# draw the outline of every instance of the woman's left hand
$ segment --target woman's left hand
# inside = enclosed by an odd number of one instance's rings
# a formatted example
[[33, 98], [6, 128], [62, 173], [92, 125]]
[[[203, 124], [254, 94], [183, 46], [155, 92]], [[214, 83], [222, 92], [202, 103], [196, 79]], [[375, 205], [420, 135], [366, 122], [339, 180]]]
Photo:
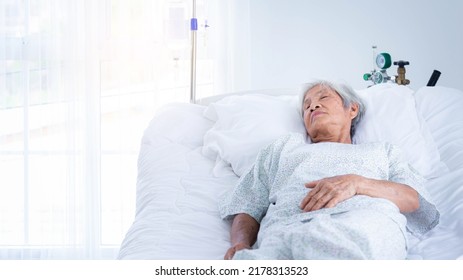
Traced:
[[330, 208], [335, 206], [339, 203], [352, 197], [358, 193], [358, 189], [364, 182], [366, 178], [358, 175], [349, 174], [347, 175], [343, 175], [325, 178], [320, 180], [310, 182], [305, 184], [305, 187], [312, 189], [301, 202], [300, 207], [304, 212], [315, 211], [324, 208]]

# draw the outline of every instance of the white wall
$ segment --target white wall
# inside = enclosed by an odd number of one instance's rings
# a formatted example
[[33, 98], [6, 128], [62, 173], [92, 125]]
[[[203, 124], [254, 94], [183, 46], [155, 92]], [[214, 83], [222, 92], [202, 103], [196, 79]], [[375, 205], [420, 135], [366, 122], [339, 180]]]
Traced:
[[[407, 78], [411, 80], [411, 87], [415, 89], [425, 85], [434, 69], [440, 70], [442, 74], [437, 85], [452, 87], [463, 89], [463, 1], [415, 0], [391, 0], [382, 2], [362, 0], [353, 1], [333, 0], [252, 0], [239, 2], [235, 7], [235, 17], [239, 22], [240, 28], [235, 29], [235, 46], [240, 46], [235, 52], [235, 90], [286, 87], [293, 87], [312, 78], [341, 79], [351, 84], [354, 88], [362, 88], [370, 84], [362, 80], [363, 74], [373, 69], [372, 45], [377, 45], [380, 52], [389, 52], [394, 60], [407, 60], [411, 62], [407, 69]], [[389, 75], [396, 74], [396, 66], [388, 70]], [[249, 28], [243, 27], [243, 23], [249, 21]], [[245, 79], [240, 73], [250, 74]]]

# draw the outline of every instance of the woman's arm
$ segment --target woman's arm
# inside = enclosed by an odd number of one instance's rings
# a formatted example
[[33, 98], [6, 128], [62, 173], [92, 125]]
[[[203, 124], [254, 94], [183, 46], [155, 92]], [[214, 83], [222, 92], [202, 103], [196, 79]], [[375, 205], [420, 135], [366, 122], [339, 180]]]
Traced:
[[302, 201], [300, 206], [303, 211], [312, 211], [320, 209], [333, 207], [337, 204], [355, 195], [365, 195], [373, 197], [388, 199], [397, 205], [402, 213], [413, 212], [419, 208], [419, 200], [418, 193], [412, 188], [404, 184], [396, 183], [391, 181], [370, 179], [357, 175], [350, 174], [326, 178], [311, 182], [305, 184], [306, 188], [313, 188]]
[[232, 246], [227, 251], [224, 257], [225, 260], [229, 260], [233, 258], [234, 254], [238, 251], [244, 249], [250, 249], [253, 244], [255, 243], [259, 229], [259, 224], [254, 218], [247, 214], [242, 213], [235, 216], [232, 224], [231, 233], [231, 242]]
[[384, 198], [389, 200], [396, 204], [402, 213], [407, 213], [415, 211], [419, 208], [419, 198], [418, 194], [414, 189], [407, 185], [390, 181], [383, 180], [379, 180], [364, 178], [365, 183], [361, 185], [359, 189], [357, 190], [357, 194], [370, 196], [373, 197]]

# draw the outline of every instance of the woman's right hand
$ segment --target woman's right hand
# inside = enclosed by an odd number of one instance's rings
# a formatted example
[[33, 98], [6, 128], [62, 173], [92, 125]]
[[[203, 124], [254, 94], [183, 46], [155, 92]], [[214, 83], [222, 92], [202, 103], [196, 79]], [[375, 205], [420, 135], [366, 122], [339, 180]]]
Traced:
[[225, 260], [229, 260], [232, 259], [236, 252], [245, 249], [251, 249], [251, 247], [256, 241], [259, 229], [259, 224], [253, 217], [249, 215], [244, 213], [240, 213], [235, 216], [231, 228], [231, 236], [230, 241], [233, 246], [228, 249], [224, 257]]
[[231, 260], [237, 251], [239, 251], [245, 249], [251, 249], [251, 247], [247, 244], [241, 243], [239, 243], [229, 248], [226, 253], [224, 257], [224, 260]]

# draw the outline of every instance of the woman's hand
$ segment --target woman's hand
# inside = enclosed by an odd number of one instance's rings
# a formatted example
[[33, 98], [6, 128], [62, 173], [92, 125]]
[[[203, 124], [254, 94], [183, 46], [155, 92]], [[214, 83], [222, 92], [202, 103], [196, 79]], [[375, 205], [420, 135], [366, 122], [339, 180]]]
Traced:
[[245, 249], [251, 249], [251, 247], [247, 244], [241, 243], [239, 243], [229, 248], [226, 253], [224, 257], [224, 260], [231, 260], [237, 251], [239, 251]]
[[305, 187], [312, 189], [301, 202], [300, 207], [304, 212], [313, 211], [323, 208], [330, 208], [335, 206], [339, 203], [356, 195], [366, 195], [371, 197], [387, 199], [395, 204], [399, 208], [400, 212], [405, 213], [416, 211], [419, 207], [419, 195], [414, 189], [407, 185], [385, 180], [379, 180], [367, 178], [358, 175], [348, 174], [323, 179], [311, 182], [305, 184]]
[[253, 217], [249, 215], [244, 213], [240, 213], [234, 217], [231, 229], [231, 244], [234, 244], [227, 251], [224, 257], [225, 260], [229, 260], [232, 259], [236, 252], [240, 250], [247, 249], [251, 249], [251, 247], [256, 241], [260, 225]]
[[312, 189], [301, 202], [300, 207], [304, 212], [315, 211], [324, 208], [330, 208], [335, 206], [339, 203], [352, 197], [357, 194], [360, 187], [365, 181], [364, 177], [357, 175], [350, 174], [346, 175], [343, 175], [325, 178], [320, 180], [310, 182], [305, 184], [305, 187]]

